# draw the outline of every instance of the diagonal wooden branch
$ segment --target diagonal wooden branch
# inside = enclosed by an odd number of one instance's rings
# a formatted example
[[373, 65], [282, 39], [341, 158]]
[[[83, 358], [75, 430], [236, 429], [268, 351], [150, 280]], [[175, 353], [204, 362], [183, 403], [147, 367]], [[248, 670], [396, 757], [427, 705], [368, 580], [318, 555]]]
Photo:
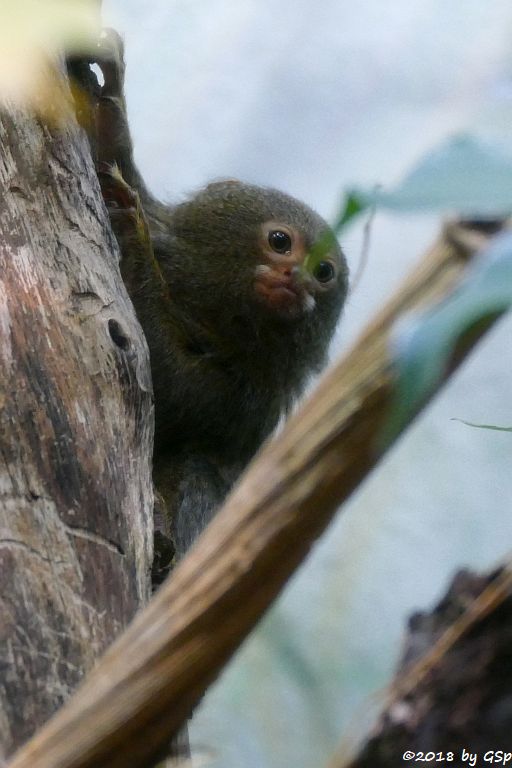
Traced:
[[365, 477], [380, 458], [375, 446], [393, 392], [395, 373], [388, 345], [390, 330], [403, 313], [443, 298], [457, 284], [471, 256], [487, 241], [484, 233], [453, 226], [441, 237], [387, 306], [380, 312], [349, 353], [326, 377], [278, 438], [266, 445], [202, 537], [148, 606], [110, 650], [68, 704], [14, 757], [10, 768], [90, 768], [147, 766], [157, 759], [171, 735], [183, 723], [207, 687], [265, 611], [331, 519], [337, 507]]

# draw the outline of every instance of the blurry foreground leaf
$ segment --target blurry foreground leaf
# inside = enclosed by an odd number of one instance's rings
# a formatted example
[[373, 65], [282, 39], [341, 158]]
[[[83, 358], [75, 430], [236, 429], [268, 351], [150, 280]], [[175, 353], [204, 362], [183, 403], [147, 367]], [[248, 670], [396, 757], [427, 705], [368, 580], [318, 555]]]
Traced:
[[451, 296], [439, 305], [418, 318], [405, 320], [395, 336], [392, 353], [397, 369], [396, 393], [383, 437], [385, 443], [398, 434], [421, 404], [427, 400], [471, 337], [473, 332], [490, 323], [512, 306], [512, 234], [507, 233], [496, 237], [492, 245], [486, 249]]
[[314, 731], [322, 738], [331, 741], [335, 736], [331, 727], [332, 723], [325, 696], [319, 681], [318, 671], [311, 662], [309, 656], [304, 653], [283, 613], [278, 609], [273, 609], [263, 626], [263, 635], [268, 645], [268, 650], [273, 665], [288, 676], [289, 680], [288, 687], [296, 686], [304, 707], [307, 707], [308, 718], [313, 725]]
[[380, 208], [398, 211], [449, 211], [468, 216], [490, 216], [504, 218], [512, 212], [512, 157], [500, 144], [482, 140], [467, 133], [450, 138], [424, 156], [397, 188], [391, 191], [379, 190], [354, 190], [354, 196], [366, 205], [375, 204]]
[[349, 222], [362, 212], [372, 205], [372, 200], [354, 191], [348, 191], [345, 196], [335, 223], [333, 225], [333, 229], [336, 234], [340, 234], [342, 230], [346, 227]]
[[95, 51], [100, 33], [99, 3], [95, 0], [0, 0], [0, 100], [8, 100], [19, 105], [29, 105], [40, 113], [59, 116], [59, 84], [53, 64], [57, 55], [62, 53]]
[[331, 249], [336, 238], [355, 217], [372, 205], [372, 201], [365, 199], [355, 192], [347, 192], [344, 197], [338, 214], [332, 226], [332, 233], [328, 232], [317, 242], [311, 248], [304, 261], [304, 268], [311, 273], [314, 272], [320, 261], [322, 261]]

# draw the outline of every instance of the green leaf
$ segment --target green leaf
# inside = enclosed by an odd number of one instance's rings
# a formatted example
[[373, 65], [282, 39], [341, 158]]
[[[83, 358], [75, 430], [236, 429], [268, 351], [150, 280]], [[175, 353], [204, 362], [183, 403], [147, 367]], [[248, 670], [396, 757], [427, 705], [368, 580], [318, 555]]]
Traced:
[[413, 415], [435, 390], [447, 371], [458, 346], [471, 337], [471, 333], [489, 323], [512, 306], [512, 234], [508, 233], [496, 237], [494, 241], [473, 266], [455, 291], [437, 306], [421, 316], [409, 320], [404, 327], [403, 323], [392, 339], [393, 355], [397, 369], [397, 381], [394, 399], [382, 438], [384, 444], [390, 442], [408, 423]]
[[312, 247], [309, 251], [304, 261], [304, 267], [308, 272], [313, 273], [320, 262], [322, 261], [332, 248], [337, 236], [347, 227], [348, 223], [358, 216], [362, 212], [372, 204], [371, 201], [365, 201], [357, 194], [353, 192], [347, 192], [344, 197], [338, 213], [332, 227], [332, 231], [326, 232]]
[[452, 211], [469, 216], [482, 216], [505, 217], [512, 211], [512, 158], [502, 145], [481, 139], [469, 134], [460, 134], [449, 139], [425, 155], [413, 169], [395, 189], [386, 191], [381, 188], [376, 191], [355, 189], [352, 194], [366, 206], [372, 203], [381, 208], [399, 211]]
[[346, 193], [339, 212], [333, 227], [334, 232], [337, 234], [344, 230], [349, 222], [373, 204], [372, 203], [371, 199], [368, 199], [354, 191], [350, 191]]

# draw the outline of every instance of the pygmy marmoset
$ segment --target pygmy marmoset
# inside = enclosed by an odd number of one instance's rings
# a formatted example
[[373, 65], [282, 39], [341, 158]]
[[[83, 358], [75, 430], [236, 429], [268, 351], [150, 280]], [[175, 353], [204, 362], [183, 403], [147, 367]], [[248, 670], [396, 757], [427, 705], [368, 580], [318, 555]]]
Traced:
[[154, 482], [170, 515], [170, 533], [180, 556], [206, 524], [246, 464], [304, 388], [309, 376], [321, 368], [347, 292], [347, 265], [335, 237], [322, 218], [304, 204], [281, 192], [231, 180], [211, 183], [187, 201], [170, 207], [152, 198], [135, 167], [123, 93], [124, 68], [122, 46], [116, 33], [109, 33], [114, 54], [99, 62], [106, 82], [97, 92], [95, 152], [104, 196], [122, 253], [121, 271], [149, 344], [155, 401]]

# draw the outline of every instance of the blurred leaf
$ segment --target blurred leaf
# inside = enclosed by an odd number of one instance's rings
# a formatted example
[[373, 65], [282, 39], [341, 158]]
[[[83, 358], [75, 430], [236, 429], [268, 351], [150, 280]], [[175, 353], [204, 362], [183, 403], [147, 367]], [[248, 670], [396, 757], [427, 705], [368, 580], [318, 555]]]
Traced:
[[346, 228], [347, 224], [358, 215], [372, 205], [372, 200], [365, 197], [354, 191], [350, 191], [346, 193], [335, 222], [333, 225], [333, 229], [336, 234], [339, 234], [342, 230]]
[[320, 262], [324, 259], [331, 249], [336, 241], [336, 236], [340, 234], [353, 219], [370, 206], [373, 203], [364, 199], [354, 192], [347, 192], [344, 197], [338, 213], [332, 227], [332, 232], [328, 232], [314, 244], [308, 253], [304, 261], [304, 269], [313, 273]]
[[269, 615], [263, 627], [264, 634], [275, 658], [277, 659], [279, 667], [289, 675], [297, 685], [312, 692], [318, 684], [317, 677], [308, 657], [304, 655], [294, 641], [293, 636], [282, 615], [278, 610], [272, 610]]
[[97, 0], [0, 0], [0, 98], [9, 100], [19, 104], [29, 104], [40, 112], [57, 111], [54, 99], [58, 99], [59, 86], [53, 64], [58, 54], [65, 52], [92, 52], [96, 48], [101, 30], [99, 14], [99, 4]]
[[301, 648], [293, 632], [293, 628], [277, 606], [270, 613], [263, 624], [262, 631], [268, 646], [268, 651], [275, 666], [289, 677], [289, 682], [298, 688], [304, 704], [308, 709], [310, 720], [315, 722], [315, 731], [330, 741], [335, 737], [330, 728], [332, 722], [320, 681], [318, 671], [312, 663], [310, 658]]
[[491, 245], [481, 256], [454, 292], [444, 301], [420, 317], [403, 321], [392, 342], [398, 377], [394, 399], [383, 437], [385, 444], [398, 434], [422, 404], [434, 390], [447, 371], [458, 348], [471, 338], [471, 333], [487, 324], [512, 306], [512, 234], [508, 233], [497, 237]]
[[512, 210], [512, 158], [500, 144], [489, 142], [468, 134], [461, 134], [446, 141], [423, 157], [397, 188], [391, 191], [377, 190], [354, 190], [353, 194], [365, 205], [374, 204], [382, 208], [399, 211], [455, 211], [459, 214], [482, 217], [484, 215], [500, 217], [508, 215]]
[[471, 427], [483, 429], [499, 431], [508, 432], [512, 432], [512, 427], [503, 427], [495, 425], [481, 424], [474, 423], [457, 418], [453, 418], [452, 421], [457, 421]]

